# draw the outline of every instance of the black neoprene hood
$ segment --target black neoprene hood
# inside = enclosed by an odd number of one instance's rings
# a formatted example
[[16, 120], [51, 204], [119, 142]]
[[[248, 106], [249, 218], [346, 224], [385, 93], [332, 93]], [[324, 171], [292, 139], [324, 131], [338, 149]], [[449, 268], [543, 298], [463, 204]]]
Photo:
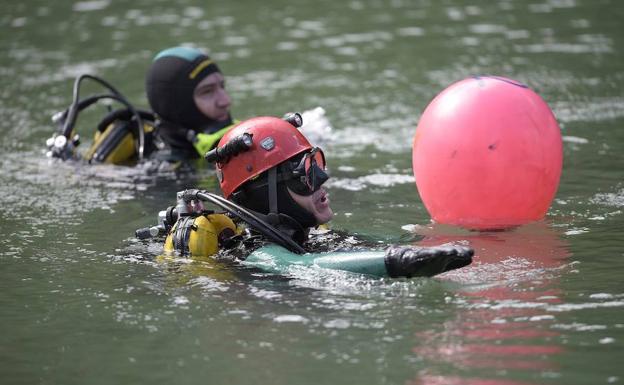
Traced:
[[196, 87], [204, 78], [215, 72], [220, 72], [218, 66], [206, 55], [197, 49], [185, 47], [175, 47], [164, 50], [157, 54], [146, 76], [146, 91], [148, 100], [152, 109], [161, 119], [190, 129], [199, 130], [205, 127], [214, 125], [215, 121], [202, 114], [196, 106], [193, 95]]

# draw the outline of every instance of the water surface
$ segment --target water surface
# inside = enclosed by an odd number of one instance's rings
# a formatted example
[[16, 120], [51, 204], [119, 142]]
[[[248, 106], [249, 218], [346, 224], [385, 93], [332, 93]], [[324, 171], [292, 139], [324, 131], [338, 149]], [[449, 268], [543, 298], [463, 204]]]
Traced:
[[[624, 5], [616, 1], [563, 0], [513, 1], [292, 1], [206, 3], [198, 1], [34, 1], [0, 4], [0, 79], [0, 152], [0, 225], [4, 236], [0, 243], [0, 326], [0, 373], [6, 383], [263, 383], [286, 384], [351, 383], [374, 384], [605, 384], [623, 382], [624, 334], [623, 237], [624, 89]], [[225, 72], [236, 118], [323, 108], [332, 130], [316, 132], [331, 165], [330, 195], [337, 215], [332, 225], [386, 242], [427, 244], [466, 240], [478, 251], [472, 266], [434, 279], [381, 280], [318, 269], [293, 269], [285, 277], [211, 264], [155, 260], [161, 246], [133, 241], [134, 229], [154, 223], [158, 211], [172, 204], [177, 190], [197, 186], [217, 192], [216, 178], [206, 166], [195, 177], [147, 176], [142, 170], [52, 162], [45, 158], [43, 144], [54, 128], [48, 117], [70, 104], [73, 77], [85, 72], [99, 75], [118, 87], [133, 103], [145, 108], [143, 75], [156, 51], [178, 44], [194, 44], [209, 51]], [[560, 187], [546, 220], [509, 231], [477, 233], [430, 223], [411, 176], [411, 141], [419, 116], [433, 96], [454, 82], [475, 74], [498, 74], [527, 83], [550, 104], [560, 124], [564, 141], [564, 167]], [[87, 143], [104, 106], [80, 117], [80, 130]]]

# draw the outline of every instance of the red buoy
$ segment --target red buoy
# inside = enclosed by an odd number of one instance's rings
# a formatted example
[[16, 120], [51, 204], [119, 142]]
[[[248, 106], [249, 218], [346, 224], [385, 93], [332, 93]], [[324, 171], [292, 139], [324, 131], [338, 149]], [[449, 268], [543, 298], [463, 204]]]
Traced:
[[542, 219], [545, 215], [558, 188], [562, 165], [562, 142], [560, 129], [551, 110], [539, 95], [521, 83], [507, 78], [491, 76], [479, 76], [457, 82], [440, 93], [426, 108], [418, 124], [413, 141], [412, 163], [418, 191], [424, 204], [434, 221], [474, 229], [493, 229], [510, 227]]

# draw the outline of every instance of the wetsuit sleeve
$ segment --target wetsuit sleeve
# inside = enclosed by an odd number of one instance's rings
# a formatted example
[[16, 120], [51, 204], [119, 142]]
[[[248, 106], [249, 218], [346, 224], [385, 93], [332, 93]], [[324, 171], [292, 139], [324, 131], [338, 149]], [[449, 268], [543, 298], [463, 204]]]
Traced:
[[324, 268], [338, 270], [343, 270], [361, 274], [371, 275], [381, 277], [388, 275], [384, 260], [384, 251], [363, 251], [361, 252], [338, 252], [318, 255], [313, 259], [313, 263], [318, 266]]
[[299, 255], [292, 253], [281, 247], [274, 245], [270, 245], [257, 250], [246, 259], [244, 263], [275, 273], [285, 273], [293, 266], [310, 266], [315, 265], [322, 268], [341, 270], [380, 277], [402, 277], [431, 276], [462, 267], [472, 263], [473, 250], [467, 247], [450, 245], [431, 247], [408, 247], [392, 246], [385, 250], [377, 251], [337, 252]]

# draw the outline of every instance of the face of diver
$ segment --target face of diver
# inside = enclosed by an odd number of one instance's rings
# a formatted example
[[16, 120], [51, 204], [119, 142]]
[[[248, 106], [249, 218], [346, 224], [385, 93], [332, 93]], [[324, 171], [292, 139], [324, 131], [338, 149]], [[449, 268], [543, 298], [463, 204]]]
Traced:
[[292, 190], [288, 189], [290, 195], [296, 203], [314, 216], [317, 220], [317, 224], [323, 224], [329, 222], [333, 216], [333, 212], [330, 206], [330, 201], [328, 197], [328, 192], [322, 187], [310, 195], [305, 196], [294, 193]]
[[195, 88], [193, 96], [196, 105], [200, 112], [209, 118], [218, 121], [223, 121], [229, 119], [230, 108], [231, 100], [225, 88], [225, 83], [223, 75], [219, 72], [214, 72], [202, 80]]

